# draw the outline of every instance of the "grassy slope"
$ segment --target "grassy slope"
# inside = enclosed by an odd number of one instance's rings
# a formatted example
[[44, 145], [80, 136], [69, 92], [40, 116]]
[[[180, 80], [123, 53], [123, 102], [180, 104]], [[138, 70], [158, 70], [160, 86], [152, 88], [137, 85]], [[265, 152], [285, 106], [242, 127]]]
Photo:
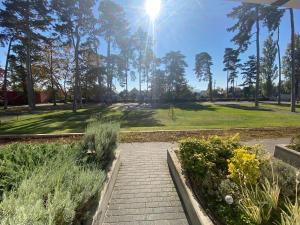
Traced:
[[79, 110], [76, 115], [70, 110], [54, 110], [56, 111], [43, 110], [34, 114], [28, 114], [17, 116], [16, 115], [11, 118], [4, 116], [3, 112], [0, 112], [0, 119], [2, 122], [0, 128], [0, 134], [44, 133], [55, 133], [78, 132], [84, 131], [86, 124], [91, 116], [96, 113], [100, 113], [109, 120], [120, 120], [122, 129], [127, 130], [180, 130], [210, 128], [242, 128], [240, 127], [254, 128], [278, 126], [300, 126], [300, 114], [293, 114], [289, 112], [289, 107], [285, 106], [269, 105], [263, 104], [260, 109], [254, 108], [252, 104], [246, 103], [223, 105], [206, 103], [202, 104], [191, 103], [189, 104], [177, 104], [174, 111], [175, 119], [172, 120], [171, 112], [168, 105], [159, 107], [155, 109], [126, 111], [122, 111], [117, 108], [90, 107], [86, 109]]

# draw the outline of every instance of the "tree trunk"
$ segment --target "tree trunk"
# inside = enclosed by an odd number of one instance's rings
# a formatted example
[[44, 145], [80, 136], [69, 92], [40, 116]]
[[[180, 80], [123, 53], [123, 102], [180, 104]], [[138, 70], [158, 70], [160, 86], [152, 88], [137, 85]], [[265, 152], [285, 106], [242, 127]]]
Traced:
[[227, 81], [226, 94], [226, 98], [230, 97], [229, 96], [229, 72], [227, 69]]
[[142, 97], [141, 82], [142, 70], [142, 54], [140, 51], [139, 56], [139, 70], [138, 68], [139, 72], [139, 100], [141, 103]]
[[31, 65], [31, 36], [30, 23], [29, 25], [30, 20], [29, 15], [30, 11], [29, 6], [29, 1], [27, 1], [27, 11], [26, 32], [27, 43], [26, 44], [26, 63], [27, 75], [26, 79], [27, 87], [27, 95], [28, 103], [29, 107], [31, 110], [35, 108], [34, 97], [33, 83]]
[[213, 86], [212, 81], [212, 77], [210, 77], [209, 84], [209, 95], [211, 103], [213, 100], [212, 91], [213, 91], [212, 88], [212, 84]]
[[112, 76], [111, 71], [112, 73], [111, 68], [111, 39], [109, 36], [107, 43], [107, 86], [109, 94], [109, 97], [111, 101], [112, 99], [112, 91], [111, 76]]
[[292, 62], [292, 66], [291, 83], [291, 112], [296, 112], [296, 90], [295, 85], [296, 81], [295, 76], [295, 35], [294, 18], [294, 14], [293, 9], [290, 9], [290, 13], [291, 29], [291, 46]]
[[7, 55], [6, 59], [5, 68], [4, 78], [3, 87], [4, 103], [4, 110], [6, 110], [8, 106], [8, 102], [7, 89], [7, 83], [8, 67], [10, 54], [12, 42], [13, 41], [13, 37], [11, 37], [9, 42]]
[[277, 39], [277, 43], [278, 57], [278, 61], [279, 75], [278, 90], [278, 103], [280, 106], [281, 102], [281, 90], [282, 82], [281, 78], [282, 74], [281, 75], [282, 71], [281, 60], [280, 43], [279, 45], [280, 37], [280, 28], [278, 27]]
[[56, 106], [56, 94], [54, 81], [53, 68], [53, 55], [52, 42], [50, 45], [50, 70], [51, 84], [52, 94], [53, 106]]
[[74, 48], [75, 54], [74, 52], [75, 62], [75, 75], [74, 88], [73, 105], [73, 112], [76, 112], [77, 110], [79, 90], [79, 48], [80, 38], [78, 34], [76, 38], [76, 44], [73, 39]]
[[129, 64], [129, 60], [127, 56], [126, 63], [126, 72], [125, 77], [126, 75], [125, 79], [126, 91], [125, 95], [126, 93], [125, 100], [128, 101], [128, 78]]
[[256, 81], [255, 98], [255, 106], [258, 107], [259, 107], [259, 93], [260, 87], [259, 89], [260, 81], [260, 38], [259, 40], [260, 32], [259, 15], [259, 6], [256, 6], [256, 44], [257, 58], [257, 62], [256, 64], [257, 68]]

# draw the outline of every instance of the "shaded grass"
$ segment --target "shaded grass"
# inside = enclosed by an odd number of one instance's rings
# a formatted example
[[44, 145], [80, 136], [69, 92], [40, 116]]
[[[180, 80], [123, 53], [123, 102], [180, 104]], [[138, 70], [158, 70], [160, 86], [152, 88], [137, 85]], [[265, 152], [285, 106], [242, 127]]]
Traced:
[[300, 113], [289, 113], [289, 107], [269, 104], [261, 104], [261, 108], [255, 108], [252, 103], [232, 103], [228, 104], [192, 103], [187, 103], [183, 104], [174, 104], [174, 117], [171, 116], [170, 108], [170, 104], [159, 105], [149, 109], [142, 109], [138, 108], [122, 110], [122, 105], [115, 105], [111, 107], [95, 106], [90, 106], [84, 109], [80, 109], [77, 113], [73, 113], [70, 109], [59, 109], [51, 110], [44, 108], [33, 114], [29, 114], [23, 111], [18, 117], [10, 120], [2, 120], [6, 115], [0, 110], [0, 119], [2, 122], [0, 126], [0, 134], [35, 134], [39, 133], [50, 134], [54, 133], [83, 132], [92, 115], [96, 114], [100, 114], [102, 118], [108, 121], [115, 121], [120, 122], [122, 131], [146, 131], [169, 130], [183, 130], [204, 129], [219, 128], [223, 129], [238, 128], [286, 127], [293, 127], [300, 126]]

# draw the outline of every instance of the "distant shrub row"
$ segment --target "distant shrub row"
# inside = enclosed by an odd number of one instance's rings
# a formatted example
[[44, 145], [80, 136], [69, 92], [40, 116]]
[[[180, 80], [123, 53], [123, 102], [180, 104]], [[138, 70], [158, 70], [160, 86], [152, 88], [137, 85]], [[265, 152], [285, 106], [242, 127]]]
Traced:
[[86, 134], [82, 143], [64, 145], [54, 144], [15, 144], [3, 147], [0, 151], [0, 225], [18, 225], [22, 224], [39, 225], [56, 225], [83, 224], [91, 219], [91, 213], [90, 209], [98, 202], [99, 194], [106, 177], [106, 169], [108, 165], [114, 157], [114, 151], [117, 145], [118, 126], [113, 124], [101, 124], [101, 122], [95, 122], [87, 127]]

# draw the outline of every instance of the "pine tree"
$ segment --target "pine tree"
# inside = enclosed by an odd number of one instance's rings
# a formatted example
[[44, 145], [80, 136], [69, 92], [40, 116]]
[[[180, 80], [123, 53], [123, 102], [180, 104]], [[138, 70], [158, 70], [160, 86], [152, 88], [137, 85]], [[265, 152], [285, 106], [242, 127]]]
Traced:
[[256, 74], [257, 60], [255, 55], [251, 55], [250, 57], [249, 55], [248, 61], [245, 62], [241, 67], [242, 71], [241, 73], [243, 76], [243, 83], [240, 85], [244, 87], [244, 89], [245, 97], [249, 97], [253, 95], [254, 98], [255, 96], [255, 92], [254, 87], [256, 78]]
[[238, 31], [238, 33], [234, 36], [232, 40], [239, 48], [239, 52], [243, 52], [246, 51], [251, 43], [251, 39], [253, 35], [252, 30], [255, 25], [256, 31], [256, 58], [257, 60], [256, 73], [257, 71], [256, 78], [255, 105], [257, 107], [259, 106], [260, 74], [260, 21], [263, 20], [264, 16], [262, 13], [264, 6], [257, 4], [246, 3], [242, 3], [242, 5], [234, 8], [231, 13], [228, 14], [228, 17], [238, 20], [236, 24], [229, 28], [228, 31], [233, 32]]
[[210, 100], [211, 101], [213, 100], [213, 96], [212, 95], [213, 89], [212, 84], [213, 86], [213, 80], [212, 76], [211, 67], [213, 65], [212, 61], [212, 57], [206, 52], [202, 52], [202, 53], [197, 54], [195, 58], [195, 69], [194, 69], [198, 79], [201, 81], [207, 81], [208, 83], [208, 88]]
[[122, 7], [111, 0], [103, 0], [100, 2], [99, 9], [100, 14], [99, 18], [99, 22], [101, 25], [100, 30], [100, 34], [103, 36], [107, 43], [106, 69], [107, 79], [107, 86], [109, 93], [111, 99], [113, 82], [112, 59], [111, 54], [112, 46], [118, 46], [122, 43], [122, 38], [128, 31], [128, 24], [126, 20], [124, 11]]
[[52, 5], [53, 9], [55, 9], [58, 19], [57, 23], [55, 27], [57, 32], [71, 44], [74, 50], [75, 73], [74, 86], [73, 107], [73, 111], [76, 112], [77, 108], [78, 100], [81, 106], [82, 103], [82, 98], [80, 88], [80, 59], [79, 61], [80, 48], [82, 41], [90, 36], [93, 36], [95, 31], [95, 26], [96, 20], [93, 14], [93, 8], [95, 4], [95, 0], [77, 0], [71, 1], [53, 0]]
[[6, 0], [2, 2], [4, 8], [0, 12], [1, 17], [6, 19], [0, 25], [10, 32], [10, 37], [14, 39], [19, 41], [25, 48], [26, 56], [26, 80], [27, 92], [28, 104], [31, 109], [35, 109], [34, 90], [32, 72], [32, 55], [33, 45], [42, 40], [46, 38], [43, 33], [51, 23], [51, 18], [49, 15], [49, 1], [31, 0], [33, 1], [25, 0]]
[[273, 90], [274, 86], [273, 82], [277, 77], [278, 76], [277, 72], [277, 66], [275, 65], [275, 61], [277, 53], [277, 48], [276, 44], [273, 40], [271, 34], [267, 39], [264, 44], [262, 62], [262, 72], [263, 88], [264, 92], [268, 98], [271, 98], [273, 94]]
[[264, 16], [265, 14], [264, 20], [264, 24], [272, 34], [275, 32], [277, 33], [277, 38], [276, 42], [278, 59], [278, 74], [279, 78], [278, 85], [278, 104], [281, 104], [282, 78], [282, 66], [281, 61], [280, 42], [280, 26], [281, 20], [284, 14], [285, 10], [279, 8], [274, 6], [269, 6], [271, 7], [265, 7], [263, 11]]
[[238, 69], [240, 65], [239, 64], [240, 59], [238, 57], [239, 54], [237, 50], [233, 50], [232, 48], [226, 48], [225, 51], [223, 63], [224, 63], [224, 71], [227, 71], [227, 98], [228, 96], [228, 84], [230, 81], [233, 87], [233, 92], [234, 90], [234, 86], [235, 80], [238, 76], [237, 73], [237, 69]]
[[187, 86], [187, 82], [185, 78], [185, 69], [187, 66], [187, 64], [185, 60], [185, 56], [179, 51], [173, 52], [175, 51], [170, 51], [172, 52], [167, 53], [163, 59], [162, 58], [162, 62], [165, 66], [166, 81], [168, 93], [173, 100], [177, 99], [181, 96], [182, 92]]

